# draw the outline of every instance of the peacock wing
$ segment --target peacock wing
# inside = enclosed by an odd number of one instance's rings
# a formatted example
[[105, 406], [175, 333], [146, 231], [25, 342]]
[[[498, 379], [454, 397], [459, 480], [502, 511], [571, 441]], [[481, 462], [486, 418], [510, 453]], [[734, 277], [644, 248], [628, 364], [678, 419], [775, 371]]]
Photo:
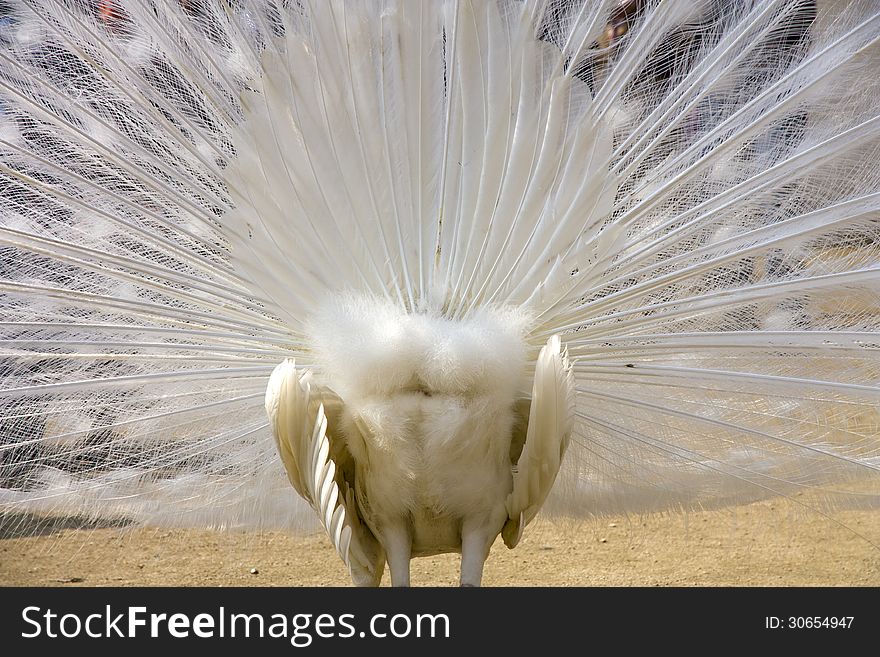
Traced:
[[384, 553], [379, 543], [360, 517], [354, 495], [354, 461], [344, 442], [328, 429], [328, 418], [337, 420], [342, 408], [342, 400], [330, 390], [313, 390], [310, 381], [311, 373], [296, 368], [294, 359], [286, 359], [273, 370], [266, 392], [266, 408], [278, 452], [294, 489], [312, 506], [335, 548], [348, 567], [354, 583], [364, 585], [377, 585], [381, 579], [384, 563]]
[[560, 336], [552, 336], [541, 350], [536, 365], [531, 403], [519, 404], [515, 407], [522, 420], [513, 434], [512, 452], [522, 449], [514, 464], [513, 489], [506, 501], [509, 518], [502, 531], [502, 538], [510, 549], [518, 543], [524, 528], [537, 514], [553, 486], [568, 445], [574, 423], [574, 381], [566, 350], [562, 350]]

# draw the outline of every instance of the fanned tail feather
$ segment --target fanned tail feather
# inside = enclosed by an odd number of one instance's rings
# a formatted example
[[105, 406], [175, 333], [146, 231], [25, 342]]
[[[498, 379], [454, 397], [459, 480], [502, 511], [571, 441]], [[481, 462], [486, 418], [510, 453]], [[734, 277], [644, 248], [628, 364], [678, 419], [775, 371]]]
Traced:
[[383, 299], [409, 312], [434, 312], [459, 320], [492, 305], [522, 307], [534, 321], [527, 336], [531, 375], [541, 347], [557, 333], [568, 351], [576, 393], [572, 439], [546, 507], [575, 516], [710, 507], [781, 495], [824, 513], [838, 505], [876, 506], [880, 500], [880, 348], [879, 121], [880, 12], [868, 2], [630, 2], [624, 16], [618, 3], [589, 0], [398, 2], [105, 2], [106, 12], [85, 0], [13, 3], [0, 36], [0, 500], [3, 509], [124, 518], [162, 524], [312, 526], [307, 505], [293, 501], [271, 439], [262, 399], [273, 366], [288, 357], [313, 367], [304, 327], [324, 297], [344, 291]]

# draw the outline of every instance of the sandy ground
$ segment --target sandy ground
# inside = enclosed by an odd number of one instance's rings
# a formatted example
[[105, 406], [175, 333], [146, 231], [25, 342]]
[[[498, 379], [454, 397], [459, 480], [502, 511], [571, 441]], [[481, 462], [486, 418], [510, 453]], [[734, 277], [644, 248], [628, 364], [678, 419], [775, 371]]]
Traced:
[[[511, 552], [498, 540], [486, 565], [484, 584], [495, 586], [833, 586], [837, 585], [880, 586], [880, 549], [858, 535], [876, 537], [880, 524], [879, 511], [838, 513], [833, 518], [845, 527], [817, 514], [797, 515], [775, 503], [760, 503], [727, 511], [661, 517], [604, 519], [580, 523], [539, 522], [529, 527], [521, 545]], [[111, 528], [89, 529], [47, 528], [40, 537], [16, 537], [18, 523], [8, 523], [0, 526], [0, 584], [20, 586], [254, 586], [313, 586], [350, 584], [345, 568], [323, 535], [296, 537], [280, 532], [255, 533]], [[456, 585], [458, 575], [458, 554], [413, 560], [412, 585]]]

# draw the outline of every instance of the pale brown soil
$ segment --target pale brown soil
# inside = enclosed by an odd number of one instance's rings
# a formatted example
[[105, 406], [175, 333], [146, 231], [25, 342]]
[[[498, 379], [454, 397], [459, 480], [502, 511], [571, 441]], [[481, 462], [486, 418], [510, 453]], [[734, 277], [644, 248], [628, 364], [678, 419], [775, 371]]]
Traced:
[[[573, 524], [543, 521], [529, 527], [521, 545], [511, 552], [498, 540], [486, 565], [484, 584], [495, 586], [832, 586], [839, 585], [880, 586], [880, 550], [856, 533], [876, 539], [880, 525], [880, 511], [842, 512], [834, 515], [847, 529], [817, 514], [793, 516], [791, 511], [772, 503], [759, 503], [729, 511], [660, 517], [605, 519]], [[296, 537], [280, 532], [253, 533], [111, 528], [50, 530], [37, 537], [19, 538], [8, 527], [0, 540], [0, 585], [31, 586], [162, 586], [312, 586], [349, 584], [347, 571], [323, 535]], [[458, 574], [458, 554], [413, 560], [412, 579], [414, 585], [456, 585]]]

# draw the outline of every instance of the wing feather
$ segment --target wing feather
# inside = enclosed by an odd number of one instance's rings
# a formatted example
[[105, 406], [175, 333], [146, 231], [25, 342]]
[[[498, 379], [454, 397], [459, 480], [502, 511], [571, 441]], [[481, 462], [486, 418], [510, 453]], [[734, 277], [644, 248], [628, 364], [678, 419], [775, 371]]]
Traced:
[[286, 359], [273, 370], [266, 392], [266, 407], [276, 445], [292, 486], [312, 507], [338, 553], [349, 568], [354, 582], [358, 584], [377, 584], [381, 578], [384, 562], [384, 553], [375, 538], [359, 517], [353, 494], [352, 468], [338, 467], [333, 455], [343, 462], [352, 459], [342, 440], [336, 439], [328, 431], [328, 416], [324, 406], [341, 408], [341, 401], [328, 390], [313, 395], [309, 371], [297, 370], [294, 359]]
[[[525, 438], [520, 455], [514, 467], [513, 489], [506, 501], [509, 519], [502, 531], [502, 537], [508, 547], [512, 548], [517, 544], [524, 528], [537, 514], [553, 486], [572, 433], [575, 410], [574, 380], [566, 351], [562, 349], [560, 337], [553, 335], [542, 349], [537, 360], [531, 403], [528, 409], [528, 423], [523, 428]], [[514, 436], [513, 444], [517, 444], [523, 438]]]

